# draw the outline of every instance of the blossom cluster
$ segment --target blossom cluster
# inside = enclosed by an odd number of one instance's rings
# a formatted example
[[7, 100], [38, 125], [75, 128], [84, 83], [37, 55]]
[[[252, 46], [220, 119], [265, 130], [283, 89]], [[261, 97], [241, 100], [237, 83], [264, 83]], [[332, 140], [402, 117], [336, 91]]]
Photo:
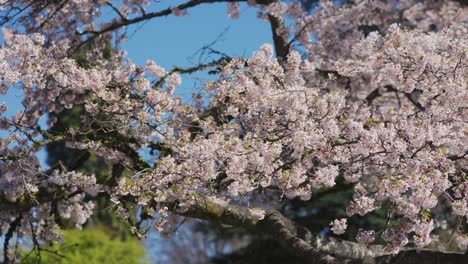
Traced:
[[[411, 242], [422, 248], [431, 242], [430, 232], [435, 228], [429, 212], [438, 206], [454, 206], [454, 214], [466, 215], [466, 205], [458, 200], [466, 200], [466, 184], [463, 180], [463, 157], [467, 151], [466, 121], [463, 117], [466, 112], [465, 59], [467, 46], [466, 27], [453, 26], [436, 33], [422, 33], [406, 32], [395, 25], [390, 27], [388, 35], [384, 37], [373, 34], [355, 44], [353, 55], [355, 59], [349, 58], [336, 62], [337, 73], [351, 80], [351, 90], [314, 88], [308, 79], [317, 69], [307, 60], [303, 61], [298, 53], [291, 51], [285, 64], [281, 65], [273, 56], [272, 46], [265, 45], [248, 60], [234, 60], [225, 67], [224, 75], [216, 82], [206, 84], [206, 90], [211, 96], [211, 101], [199, 115], [191, 114], [191, 122], [200, 128], [195, 135], [182, 126], [173, 140], [175, 155], [158, 160], [155, 171], [142, 176], [122, 195], [135, 194], [146, 198], [150, 193], [163, 195], [165, 201], [181, 201], [181, 208], [193, 204], [198, 193], [210, 196], [227, 196], [234, 200], [248, 197], [258, 189], [277, 188], [288, 198], [298, 197], [307, 201], [316, 189], [333, 187], [342, 170], [345, 180], [358, 183], [347, 210], [349, 216], [356, 214], [363, 216], [387, 204], [396, 216], [381, 237], [396, 249]], [[358, 90], [361, 86], [367, 93], [369, 85], [379, 91], [380, 87], [392, 87], [393, 94], [382, 93], [375, 99], [361, 100]], [[333, 224], [335, 233], [341, 234], [346, 227], [341, 220]], [[205, 111], [216, 111], [216, 116], [203, 117]], [[361, 234], [360, 241], [371, 241], [368, 235]], [[420, 53], [408, 51], [418, 44]], [[421, 60], [426, 60], [422, 69], [417, 68]], [[431, 69], [438, 69], [441, 76], [436, 75]], [[404, 82], [411, 82], [412, 88], [407, 88]], [[417, 98], [413, 94], [417, 86]]]
[[[0, 140], [0, 232], [6, 235], [13, 219], [19, 219], [17, 225], [21, 227], [17, 237], [33, 236], [40, 241], [60, 241], [58, 229], [61, 219], [72, 223], [78, 228], [85, 224], [93, 210], [93, 203], [85, 197], [111, 190], [108, 186], [102, 186], [96, 183], [95, 175], [87, 175], [73, 171], [68, 172], [59, 165], [48, 169], [42, 168], [37, 156], [38, 152], [49, 143], [64, 142], [68, 147], [88, 150], [104, 158], [110, 165], [121, 163], [131, 167], [133, 162], [121, 148], [126, 148], [135, 151], [137, 144], [146, 145], [158, 140], [163, 136], [158, 131], [162, 123], [167, 121], [167, 115], [178, 107], [180, 99], [171, 96], [175, 86], [180, 84], [180, 77], [176, 74], [167, 75], [166, 71], [151, 61], [141, 67], [129, 62], [116, 64], [120, 59], [119, 55], [113, 62], [93, 61], [97, 65], [91, 68], [84, 67], [67, 55], [67, 47], [47, 44], [43, 35], [35, 34], [30, 36], [12, 33], [9, 29], [4, 28], [4, 46], [0, 48], [0, 93], [21, 92], [24, 96], [22, 102], [23, 109], [14, 116], [7, 116], [7, 104], [2, 103], [0, 110], [0, 129], [7, 135]], [[67, 129], [64, 135], [47, 130], [56, 122], [54, 116], [75, 106], [83, 106], [84, 110], [81, 116], [83, 127]], [[112, 133], [117, 127], [122, 135], [134, 138], [134, 144], [117, 146], [99, 134]], [[163, 78], [167, 80], [159, 89], [151, 89], [154, 82]], [[40, 127], [40, 122], [49, 117], [46, 127]]]

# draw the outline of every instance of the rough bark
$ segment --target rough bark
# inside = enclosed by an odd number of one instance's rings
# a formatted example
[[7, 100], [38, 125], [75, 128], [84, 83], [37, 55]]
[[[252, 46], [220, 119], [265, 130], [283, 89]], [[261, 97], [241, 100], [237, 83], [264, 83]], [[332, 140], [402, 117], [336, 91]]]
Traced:
[[267, 213], [263, 219], [258, 219], [257, 213], [250, 209], [245, 207], [233, 205], [225, 205], [206, 197], [200, 196], [197, 203], [181, 214], [190, 217], [207, 220], [224, 224], [243, 227], [258, 233], [266, 235], [279, 242], [283, 248], [298, 257], [304, 257], [308, 259], [308, 263], [348, 263], [352, 264], [365, 263], [396, 263], [400, 264], [413, 263], [445, 263], [449, 264], [454, 263], [468, 263], [468, 255], [459, 253], [438, 251], [426, 249], [420, 249], [406, 248], [395, 254], [386, 250], [382, 245], [365, 246], [355, 242], [343, 240], [325, 236], [320, 236], [313, 234], [306, 228], [298, 225], [282, 215], [280, 212], [273, 210]]

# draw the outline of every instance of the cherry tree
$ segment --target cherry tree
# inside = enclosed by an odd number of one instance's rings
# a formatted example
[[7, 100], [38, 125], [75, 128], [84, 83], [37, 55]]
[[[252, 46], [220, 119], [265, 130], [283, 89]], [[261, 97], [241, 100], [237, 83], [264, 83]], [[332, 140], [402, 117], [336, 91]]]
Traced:
[[[32, 239], [34, 251], [41, 252], [44, 242], [61, 240], [60, 228], [62, 221], [70, 221], [80, 229], [93, 212], [92, 196], [105, 197], [114, 204], [116, 214], [128, 220], [136, 236], [143, 237], [150, 230], [141, 226], [143, 220], [160, 233], [180, 224], [180, 216], [240, 227], [277, 239], [285, 249], [314, 263], [413, 263], [416, 259], [425, 263], [460, 263], [467, 260], [468, 187], [467, 174], [468, 128], [467, 117], [468, 8], [463, 1], [353, 1], [337, 4], [332, 1], [320, 1], [313, 12], [307, 12], [299, 1], [257, 0], [192, 0], [161, 11], [156, 1], [142, 0], [107, 1], [102, 0], [43, 1], [21, 0], [2, 0], [0, 13], [4, 44], [0, 49], [0, 92], [4, 94], [13, 89], [23, 92], [22, 110], [12, 117], [5, 115], [8, 104], [0, 104], [0, 128], [9, 135], [0, 141], [0, 232], [4, 238], [3, 263], [19, 262], [17, 249], [21, 239]], [[271, 25], [273, 43], [265, 43], [249, 58], [222, 56], [217, 60], [189, 68], [164, 69], [150, 59], [145, 65], [134, 65], [119, 48], [108, 49], [109, 43], [126, 41], [125, 27], [161, 17], [190, 15], [191, 8], [218, 2], [227, 2], [227, 16], [238, 20], [240, 4], [258, 9], [258, 17]], [[330, 223], [332, 233], [324, 236], [312, 232], [287, 218], [278, 209], [274, 201], [298, 198], [307, 202], [324, 190], [335, 190], [337, 181], [343, 181], [355, 190], [343, 214]], [[41, 167], [37, 154], [48, 144], [60, 142], [72, 148], [90, 151], [102, 157], [112, 168], [106, 181], [98, 181], [94, 175], [84, 175], [80, 170], [88, 156], [78, 156], [69, 167], [59, 163], [48, 168]], [[179, 75], [207, 69], [216, 74], [188, 104], [173, 93], [183, 80]], [[364, 217], [378, 209], [387, 213], [387, 224], [378, 231], [362, 225], [352, 240], [339, 238], [347, 233], [348, 219], [354, 216]], [[81, 126], [58, 133], [51, 129], [58, 113], [76, 106], [82, 106]], [[440, 228], [451, 232], [450, 242], [441, 241], [435, 234]], [[455, 241], [459, 250], [448, 250], [445, 245]], [[112, 10], [112, 17], [101, 17], [102, 10]]]

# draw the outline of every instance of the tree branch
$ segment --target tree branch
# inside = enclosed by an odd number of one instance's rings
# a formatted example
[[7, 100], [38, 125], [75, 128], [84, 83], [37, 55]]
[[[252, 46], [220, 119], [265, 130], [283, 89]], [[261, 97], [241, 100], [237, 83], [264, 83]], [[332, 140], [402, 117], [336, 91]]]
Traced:
[[250, 230], [267, 235], [272, 236], [277, 240], [281, 242], [286, 249], [298, 255], [310, 258], [312, 263], [362, 263], [415, 263], [414, 260], [418, 258], [426, 260], [424, 263], [463, 263], [468, 260], [468, 256], [462, 254], [456, 253], [437, 251], [426, 249], [405, 249], [394, 255], [383, 247], [379, 245], [367, 246], [355, 242], [337, 239], [330, 237], [313, 235], [307, 228], [298, 225], [282, 215], [280, 212], [273, 210], [267, 213], [263, 218], [259, 218], [258, 211], [240, 206], [223, 204], [211, 198], [202, 196], [197, 196], [197, 203], [192, 206], [183, 213], [174, 213], [189, 217], [207, 220], [213, 222], [243, 227]]
[[226, 64], [230, 61], [232, 60], [232, 58], [224, 56], [217, 60], [206, 63], [201, 64], [191, 67], [185, 68], [179, 67], [175, 67], [158, 80], [153, 86], [153, 88], [157, 88], [160, 87], [169, 76], [174, 73], [185, 74], [190, 74], [199, 71], [205, 70], [212, 67], [217, 67], [222, 66]]
[[455, 155], [446, 157], [449, 159], [453, 161], [455, 161], [463, 159], [468, 155], [468, 151], [465, 151], [465, 153], [461, 155], [457, 156]]
[[9, 242], [10, 240], [13, 236], [13, 234], [18, 227], [19, 227], [21, 223], [22, 217], [20, 214], [17, 218], [10, 223], [7, 233], [5, 234], [4, 243], [3, 253], [4, 255], [4, 262], [2, 262], [6, 264], [10, 263], [9, 254], [8, 255]]
[[405, 96], [418, 110], [423, 111], [425, 110], [425, 106], [424, 108], [415, 98], [415, 97], [419, 91], [420, 93], [420, 91], [416, 89], [414, 90], [410, 93], [401, 91], [397, 89], [391, 85], [386, 85], [382, 88], [385, 90], [381, 91], [380, 92], [380, 88], [378, 88], [371, 92], [365, 99], [369, 105], [372, 104], [373, 101], [384, 93], [388, 92], [392, 92], [403, 93]]
[[288, 57], [290, 47], [287, 40], [277, 32], [281, 30], [284, 28], [284, 21], [281, 17], [277, 17], [270, 14], [268, 14], [268, 18], [270, 22], [272, 33], [274, 43], [275, 51], [278, 61], [280, 64], [284, 64], [287, 60], [287, 55]]

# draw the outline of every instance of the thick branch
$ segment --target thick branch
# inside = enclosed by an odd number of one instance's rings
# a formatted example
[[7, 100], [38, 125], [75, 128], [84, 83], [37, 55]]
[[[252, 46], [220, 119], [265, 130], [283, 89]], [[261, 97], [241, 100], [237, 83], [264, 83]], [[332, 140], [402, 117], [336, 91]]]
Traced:
[[285, 217], [279, 212], [273, 210], [266, 214], [264, 218], [259, 219], [258, 215], [258, 211], [240, 206], [223, 204], [207, 197], [199, 196], [197, 203], [184, 212], [179, 214], [189, 217], [201, 219], [224, 224], [244, 227], [253, 231], [273, 236], [276, 240], [280, 241], [284, 247], [298, 255], [310, 258], [312, 263], [343, 263], [346, 261], [349, 263], [413, 263], [416, 258], [424, 259], [426, 263], [463, 263], [468, 260], [467, 256], [462, 254], [428, 250], [429, 249], [409, 249], [403, 250], [394, 255], [387, 251], [381, 245], [368, 246], [362, 245], [355, 242], [340, 240], [335, 238], [318, 236], [313, 234], [306, 228], [298, 225]]
[[461, 155], [457, 156], [458, 155], [448, 156], [447, 158], [453, 161], [455, 161], [463, 159], [468, 155], [468, 151], [465, 151], [465, 153]]
[[274, 43], [275, 51], [277, 58], [280, 64], [282, 64], [286, 62], [288, 54], [289, 54], [289, 45], [287, 39], [286, 40], [284, 36], [281, 36], [280, 32], [284, 27], [284, 22], [282, 18], [281, 17], [277, 17], [270, 14], [268, 14], [268, 18], [270, 22], [272, 33]]

